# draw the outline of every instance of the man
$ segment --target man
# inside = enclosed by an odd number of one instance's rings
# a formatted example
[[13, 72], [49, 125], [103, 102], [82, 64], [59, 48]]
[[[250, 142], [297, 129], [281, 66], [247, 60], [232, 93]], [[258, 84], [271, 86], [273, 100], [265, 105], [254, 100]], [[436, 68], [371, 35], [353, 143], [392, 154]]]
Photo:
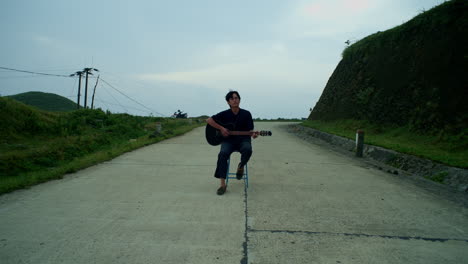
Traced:
[[[235, 151], [239, 151], [241, 154], [241, 160], [237, 168], [236, 177], [238, 180], [242, 179], [244, 172], [244, 167], [249, 160], [252, 154], [251, 137], [255, 139], [258, 137], [258, 133], [253, 131], [254, 127], [252, 117], [250, 112], [239, 107], [241, 98], [237, 91], [230, 91], [225, 98], [230, 108], [230, 109], [221, 112], [207, 119], [207, 123], [216, 129], [220, 130], [225, 140], [222, 142], [220, 151], [218, 155], [217, 167], [214, 176], [220, 179], [221, 185], [217, 191], [217, 195], [223, 195], [226, 191], [226, 184], [225, 182], [228, 169], [227, 162], [231, 154]], [[225, 126], [229, 126], [234, 131], [252, 131], [252, 136], [230, 136], [229, 131]]]

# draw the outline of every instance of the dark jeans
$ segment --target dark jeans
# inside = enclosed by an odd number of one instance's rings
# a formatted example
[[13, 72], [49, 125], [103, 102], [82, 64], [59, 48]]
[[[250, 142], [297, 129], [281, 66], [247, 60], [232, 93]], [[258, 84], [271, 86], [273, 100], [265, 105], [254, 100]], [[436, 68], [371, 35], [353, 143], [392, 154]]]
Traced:
[[222, 143], [220, 151], [218, 155], [217, 167], [214, 176], [217, 178], [221, 178], [225, 179], [227, 174], [228, 166], [227, 161], [230, 157], [231, 154], [235, 151], [239, 151], [241, 154], [241, 166], [244, 166], [249, 160], [252, 154], [252, 148], [250, 139], [243, 139], [235, 142], [229, 141], [225, 141]]

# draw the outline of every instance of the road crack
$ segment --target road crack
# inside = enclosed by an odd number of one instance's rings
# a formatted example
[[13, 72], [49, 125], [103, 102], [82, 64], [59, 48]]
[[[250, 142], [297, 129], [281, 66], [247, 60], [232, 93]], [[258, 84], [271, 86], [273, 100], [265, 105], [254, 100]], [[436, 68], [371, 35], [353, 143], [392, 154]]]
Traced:
[[345, 233], [323, 232], [306, 231], [296, 230], [269, 230], [249, 229], [249, 232], [256, 232], [279, 233], [297, 234], [316, 235], [335, 235], [339, 236], [360, 237], [367, 237], [371, 238], [371, 237], [391, 239], [408, 240], [421, 240], [435, 242], [460, 241], [468, 243], [468, 239], [452, 238], [433, 238], [417, 236], [402, 236], [380, 235], [376, 235], [357, 233]]

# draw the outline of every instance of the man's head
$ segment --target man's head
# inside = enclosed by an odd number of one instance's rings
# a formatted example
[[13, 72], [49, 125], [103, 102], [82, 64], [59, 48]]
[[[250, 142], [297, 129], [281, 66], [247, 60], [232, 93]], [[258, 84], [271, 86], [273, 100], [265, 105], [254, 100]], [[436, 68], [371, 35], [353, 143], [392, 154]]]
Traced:
[[225, 98], [227, 102], [230, 106], [231, 108], [234, 107], [239, 107], [240, 100], [241, 98], [238, 92], [236, 91], [230, 91], [226, 96]]

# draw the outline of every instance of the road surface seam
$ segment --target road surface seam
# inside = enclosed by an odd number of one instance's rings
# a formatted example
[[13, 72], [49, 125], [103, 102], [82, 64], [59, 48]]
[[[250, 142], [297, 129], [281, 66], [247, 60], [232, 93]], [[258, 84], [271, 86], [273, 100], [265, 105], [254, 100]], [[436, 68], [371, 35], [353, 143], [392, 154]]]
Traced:
[[118, 165], [125, 165], [144, 166], [170, 166], [174, 167], [178, 166], [183, 167], [183, 166], [198, 167], [211, 167], [214, 165], [210, 164], [208, 165], [198, 164], [174, 164], [166, 163], [162, 164], [154, 163], [140, 163], [136, 162], [132, 163], [126, 162], [104, 162], [105, 164]]
[[248, 237], [248, 233], [250, 229], [249, 230], [248, 223], [248, 197], [247, 186], [244, 182], [244, 201], [245, 227], [244, 235], [243, 250], [243, 258], [242, 258], [240, 263], [243, 264], [247, 264], [248, 262], [248, 241], [249, 243]]
[[362, 234], [352, 233], [341, 233], [325, 232], [321, 232], [290, 230], [267, 230], [249, 229], [250, 232], [258, 232], [279, 233], [283, 233], [294, 234], [301, 233], [309, 235], [337, 235], [341, 236], [362, 237], [369, 237], [386, 238], [390, 239], [411, 240], [411, 239], [418, 240], [422, 240], [434, 242], [460, 241], [468, 243], [468, 239], [448, 238], [432, 238], [416, 236], [401, 236], [379, 235]]

